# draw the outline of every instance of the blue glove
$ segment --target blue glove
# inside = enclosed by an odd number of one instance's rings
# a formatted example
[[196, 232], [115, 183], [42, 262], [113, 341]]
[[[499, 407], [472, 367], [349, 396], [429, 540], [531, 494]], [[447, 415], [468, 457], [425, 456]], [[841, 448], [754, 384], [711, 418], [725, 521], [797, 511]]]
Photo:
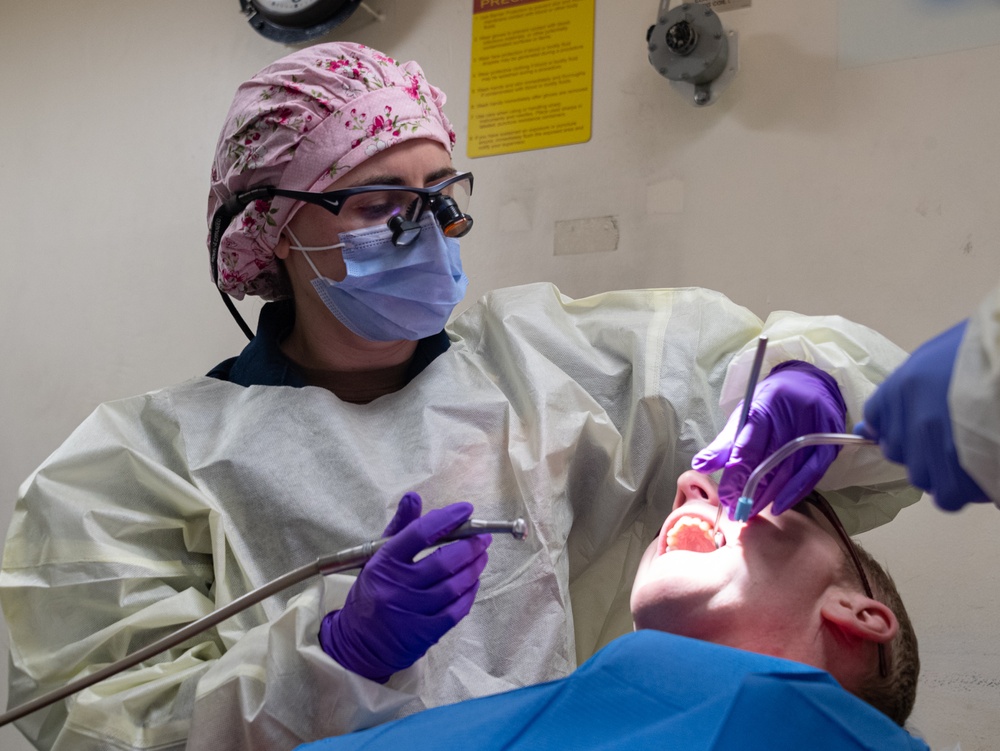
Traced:
[[[777, 365], [755, 391], [745, 426], [737, 437], [736, 432], [742, 407], [742, 401], [731, 416], [725, 428], [713, 442], [694, 457], [691, 468], [706, 473], [723, 469], [719, 490], [720, 501], [728, 508], [730, 518], [734, 517], [735, 507], [751, 473], [761, 462], [786, 443], [804, 434], [820, 432], [843, 432], [845, 428], [846, 406], [836, 382], [832, 376], [805, 362], [789, 361]], [[811, 491], [835, 459], [840, 447], [829, 445], [803, 448], [792, 454], [759, 483], [750, 516], [756, 515], [769, 504], [777, 515], [796, 504]]]
[[489, 534], [478, 535], [445, 545], [417, 561], [413, 558], [469, 519], [473, 509], [469, 503], [458, 503], [430, 511], [420, 519], [422, 501], [417, 493], [408, 493], [401, 499], [396, 514], [382, 536], [392, 536], [364, 566], [350, 590], [343, 608], [325, 615], [318, 638], [324, 651], [345, 668], [374, 681], [385, 682], [396, 672], [409, 667], [470, 611], [480, 584], [479, 578], [487, 562], [487, 550], [492, 538]]
[[956, 356], [968, 322], [964, 321], [918, 347], [909, 358], [883, 382], [865, 404], [864, 413], [865, 422], [856, 426], [853, 432], [878, 441], [881, 449], [889, 460], [906, 465], [911, 484], [931, 494], [939, 507], [946, 510], [958, 510], [967, 503], [989, 501], [985, 493], [960, 465], [953, 437], [948, 401], [948, 392]]

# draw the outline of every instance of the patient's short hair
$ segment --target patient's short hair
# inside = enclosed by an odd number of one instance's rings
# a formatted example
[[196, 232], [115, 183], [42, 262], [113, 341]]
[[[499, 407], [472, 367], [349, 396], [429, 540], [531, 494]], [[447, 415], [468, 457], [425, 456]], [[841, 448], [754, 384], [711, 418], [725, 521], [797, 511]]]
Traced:
[[[887, 571], [865, 550], [855, 541], [855, 546], [869, 581], [874, 598], [893, 611], [899, 624], [898, 632], [892, 641], [887, 645], [888, 675], [882, 678], [876, 666], [854, 693], [902, 726], [912, 711], [915, 701], [920, 666], [916, 634], [894, 581]], [[852, 579], [857, 580], [857, 574], [852, 563], [846, 560], [844, 565]]]

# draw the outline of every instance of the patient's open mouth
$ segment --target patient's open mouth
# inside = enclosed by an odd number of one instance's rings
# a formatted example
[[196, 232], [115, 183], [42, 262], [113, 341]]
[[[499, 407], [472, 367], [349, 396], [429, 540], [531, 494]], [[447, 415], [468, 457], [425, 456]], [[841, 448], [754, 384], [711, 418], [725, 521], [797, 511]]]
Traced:
[[719, 545], [713, 540], [712, 525], [706, 520], [696, 516], [684, 515], [671, 525], [666, 534], [666, 551], [675, 550], [682, 550], [694, 552], [711, 552], [724, 545], [725, 541], [723, 535], [719, 534]]

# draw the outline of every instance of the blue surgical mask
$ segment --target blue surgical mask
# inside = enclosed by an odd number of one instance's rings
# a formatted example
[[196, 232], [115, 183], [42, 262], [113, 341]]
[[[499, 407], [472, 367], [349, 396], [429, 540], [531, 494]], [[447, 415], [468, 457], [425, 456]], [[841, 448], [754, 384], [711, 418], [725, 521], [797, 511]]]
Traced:
[[[420, 222], [421, 232], [410, 246], [398, 247], [392, 244], [392, 231], [383, 225], [339, 234], [340, 244], [320, 247], [303, 247], [290, 229], [286, 228], [294, 243], [289, 247], [302, 252], [316, 275], [312, 284], [320, 298], [333, 315], [352, 332], [366, 339], [376, 341], [418, 340], [441, 331], [455, 307], [464, 296], [469, 281], [462, 270], [458, 240], [445, 237], [435, 219], [428, 212]], [[321, 275], [310, 257], [309, 252], [341, 248], [347, 274], [342, 281], [334, 281]]]

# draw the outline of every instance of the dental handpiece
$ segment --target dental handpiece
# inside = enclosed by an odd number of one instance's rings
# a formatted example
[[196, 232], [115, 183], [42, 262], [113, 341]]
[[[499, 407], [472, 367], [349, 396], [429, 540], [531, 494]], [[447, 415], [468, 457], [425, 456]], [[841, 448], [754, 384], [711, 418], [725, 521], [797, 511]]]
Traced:
[[[317, 568], [316, 573], [325, 575], [363, 566], [392, 537], [387, 537], [367, 541], [359, 545], [319, 559], [314, 564]], [[522, 540], [527, 537], [527, 525], [524, 519], [518, 518], [511, 521], [489, 521], [470, 519], [437, 542], [435, 546], [480, 534], [491, 533], [510, 533], [515, 539]]]
[[808, 446], [837, 444], [844, 445], [872, 445], [878, 443], [871, 439], [852, 434], [842, 433], [814, 433], [804, 435], [794, 439], [785, 444], [764, 460], [751, 472], [737, 505], [735, 513], [736, 520], [744, 522], [748, 520], [753, 507], [755, 493], [762, 478], [777, 465], [793, 453]]
[[[744, 427], [748, 418], [751, 404], [762, 367], [768, 340], [767, 335], [759, 335], [757, 347], [749, 376], [740, 416], [734, 438], [734, 442]], [[721, 543], [718, 530], [724, 506], [720, 503], [717, 509], [715, 520], [712, 531], [712, 540], [717, 548], [721, 547]]]
[[[185, 641], [268, 597], [315, 575], [326, 575], [362, 567], [391, 537], [365, 541], [361, 544], [315, 560], [247, 593], [218, 609], [108, 666], [10, 710], [0, 716], [0, 727], [67, 697], [167, 650]], [[508, 521], [489, 521], [470, 519], [439, 540], [432, 547], [484, 533], [509, 534], [521, 541], [528, 537], [528, 525], [522, 517]]]

